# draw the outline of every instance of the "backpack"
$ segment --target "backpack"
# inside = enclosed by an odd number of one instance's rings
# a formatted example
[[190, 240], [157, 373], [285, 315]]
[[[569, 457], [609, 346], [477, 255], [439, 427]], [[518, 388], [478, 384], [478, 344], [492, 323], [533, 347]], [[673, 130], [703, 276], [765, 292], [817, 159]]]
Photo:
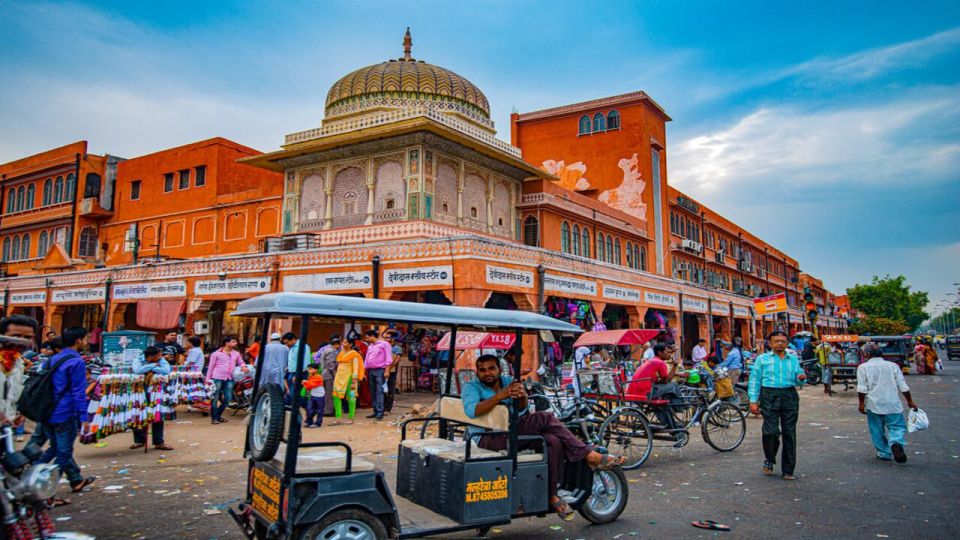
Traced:
[[65, 357], [49, 368], [43, 368], [36, 373], [28, 377], [24, 383], [24, 388], [18, 401], [17, 408], [22, 415], [36, 422], [47, 422], [52, 415], [62, 396], [56, 398], [53, 380], [53, 373], [70, 357]]

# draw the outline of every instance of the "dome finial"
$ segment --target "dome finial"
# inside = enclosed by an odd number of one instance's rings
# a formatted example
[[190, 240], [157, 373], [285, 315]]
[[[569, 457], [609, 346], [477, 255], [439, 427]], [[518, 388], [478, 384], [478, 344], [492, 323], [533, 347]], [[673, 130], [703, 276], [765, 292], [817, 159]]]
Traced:
[[404, 60], [413, 60], [411, 53], [412, 49], [412, 39], [409, 26], [407, 27], [403, 42], [404, 56]]

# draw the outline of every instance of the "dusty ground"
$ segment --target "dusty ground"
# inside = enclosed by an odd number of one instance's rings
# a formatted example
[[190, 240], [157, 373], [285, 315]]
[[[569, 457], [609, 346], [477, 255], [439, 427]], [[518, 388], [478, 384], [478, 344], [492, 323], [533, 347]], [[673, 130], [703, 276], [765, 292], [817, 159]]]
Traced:
[[[956, 518], [959, 499], [956, 488], [960, 481], [960, 394], [958, 390], [960, 363], [952, 362], [940, 377], [908, 377], [916, 401], [929, 413], [934, 429], [908, 436], [909, 463], [903, 466], [875, 461], [864, 418], [856, 410], [856, 393], [852, 390], [827, 399], [818, 387], [803, 391], [799, 429], [798, 482], [789, 483], [760, 475], [759, 419], [749, 420], [747, 439], [738, 451], [721, 455], [711, 449], [696, 436], [683, 450], [655, 446], [655, 454], [640, 470], [628, 472], [631, 492], [628, 508], [617, 522], [602, 528], [590, 526], [579, 517], [569, 525], [553, 518], [521, 520], [493, 532], [492, 537], [507, 538], [704, 538], [726, 535], [730, 538], [958, 538], [960, 531]], [[171, 452], [129, 451], [130, 434], [114, 435], [104, 440], [105, 446], [80, 446], [77, 457], [87, 473], [101, 476], [93, 490], [73, 498], [73, 505], [55, 510], [59, 529], [83, 531], [101, 538], [141, 538], [240, 539], [235, 525], [223, 510], [244, 494], [245, 466], [241, 455], [243, 431], [241, 414], [225, 425], [212, 426], [199, 413], [184, 413], [167, 427], [167, 442], [177, 449]], [[350, 443], [358, 453], [378, 463], [393, 482], [399, 427], [360, 419], [355, 425], [306, 430], [306, 440], [340, 440]], [[732, 525], [733, 533], [714, 533], [691, 528], [691, 520], [711, 519]], [[405, 414], [414, 403], [430, 403], [428, 394], [402, 395], [394, 412]]]

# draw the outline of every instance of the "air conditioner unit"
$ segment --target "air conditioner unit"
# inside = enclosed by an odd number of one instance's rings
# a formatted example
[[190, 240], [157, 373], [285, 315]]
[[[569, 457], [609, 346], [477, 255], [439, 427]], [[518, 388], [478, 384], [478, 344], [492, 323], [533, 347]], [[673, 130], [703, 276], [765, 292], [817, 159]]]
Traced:
[[723, 250], [719, 251], [715, 254], [715, 258], [716, 262], [721, 263], [721, 264], [725, 262], [725, 256]]
[[758, 277], [763, 278], [765, 278], [766, 274], [766, 271], [763, 269], [758, 267], [757, 272]]
[[678, 266], [679, 270], [683, 271], [684, 270], [689, 270], [691, 265], [688, 263], [680, 263]]
[[749, 262], [745, 260], [740, 260], [738, 266], [740, 270], [747, 272], [751, 272], [753, 268], [752, 264]]
[[697, 253], [701, 253], [703, 248], [702, 244], [693, 240], [687, 239], [683, 239], [681, 246], [683, 249]]
[[193, 328], [193, 333], [196, 335], [205, 335], [209, 333], [209, 324], [207, 320], [200, 320], [194, 321]]

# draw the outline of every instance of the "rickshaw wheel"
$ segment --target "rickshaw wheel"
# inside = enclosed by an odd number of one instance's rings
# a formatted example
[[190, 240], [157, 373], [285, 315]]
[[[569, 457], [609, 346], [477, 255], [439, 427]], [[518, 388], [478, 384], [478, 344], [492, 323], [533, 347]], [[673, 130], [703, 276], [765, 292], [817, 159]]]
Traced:
[[269, 383], [261, 387], [255, 400], [255, 404], [248, 429], [248, 439], [251, 455], [256, 461], [268, 461], [274, 457], [279, 447], [283, 432], [284, 410], [283, 394], [278, 384]]
[[745, 438], [746, 430], [746, 420], [742, 410], [730, 403], [721, 402], [706, 412], [701, 421], [701, 433], [704, 441], [714, 449], [721, 452], [728, 452], [737, 449]]
[[477, 530], [478, 535], [476, 536], [483, 538], [487, 537], [491, 529], [491, 527], [487, 526], [483, 527], [479, 527]]
[[386, 527], [380, 519], [366, 511], [358, 509], [343, 509], [330, 513], [319, 522], [302, 531], [297, 538], [301, 540], [384, 540], [388, 539]]
[[587, 500], [578, 510], [583, 517], [594, 524], [604, 524], [614, 522], [625, 509], [629, 497], [627, 480], [623, 471], [619, 468], [608, 470], [598, 471], [593, 474], [593, 483], [591, 496]]
[[652, 436], [649, 424], [642, 411], [632, 408], [624, 408], [616, 411], [604, 421], [600, 429], [599, 439], [611, 454], [624, 457], [625, 461], [621, 468], [625, 470], [632, 470], [638, 468], [646, 462], [652, 450]]

